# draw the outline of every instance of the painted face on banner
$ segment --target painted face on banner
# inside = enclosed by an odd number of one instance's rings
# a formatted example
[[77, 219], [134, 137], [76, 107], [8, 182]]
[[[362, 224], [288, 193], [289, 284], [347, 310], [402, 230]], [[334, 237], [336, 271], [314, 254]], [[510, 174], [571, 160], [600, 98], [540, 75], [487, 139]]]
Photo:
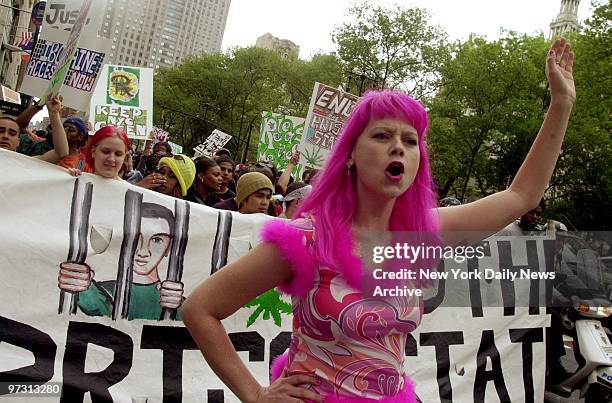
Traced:
[[134, 259], [133, 271], [140, 276], [147, 276], [153, 282], [158, 280], [157, 268], [161, 261], [169, 252], [172, 241], [169, 225], [165, 219], [148, 217], [143, 217], [141, 221], [141, 232], [139, 236], [137, 249]]

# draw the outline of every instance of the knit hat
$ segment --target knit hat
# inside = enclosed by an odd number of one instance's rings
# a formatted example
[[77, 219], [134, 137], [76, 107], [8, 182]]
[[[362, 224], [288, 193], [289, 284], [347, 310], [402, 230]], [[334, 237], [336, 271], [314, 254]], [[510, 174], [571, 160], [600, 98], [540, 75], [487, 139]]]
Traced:
[[187, 195], [187, 191], [193, 183], [196, 173], [195, 163], [187, 156], [181, 154], [177, 154], [172, 157], [164, 157], [159, 160], [158, 167], [166, 165], [170, 168], [176, 177], [181, 187], [183, 197]]
[[83, 139], [79, 145], [80, 146], [84, 145], [87, 142], [88, 134], [87, 124], [80, 118], [76, 116], [70, 116], [64, 120], [64, 123], [68, 123], [74, 125], [77, 129], [79, 133], [83, 136]]
[[261, 189], [268, 189], [274, 194], [274, 189], [272, 183], [265, 175], [258, 172], [251, 172], [245, 174], [240, 177], [237, 183], [237, 188], [236, 201], [239, 206], [247, 197]]

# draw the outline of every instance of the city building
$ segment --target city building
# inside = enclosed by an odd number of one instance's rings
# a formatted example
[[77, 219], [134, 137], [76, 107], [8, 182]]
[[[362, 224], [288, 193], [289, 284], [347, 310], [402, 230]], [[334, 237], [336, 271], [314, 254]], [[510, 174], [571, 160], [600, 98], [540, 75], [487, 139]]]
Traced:
[[108, 0], [101, 28], [99, 32], [100, 36], [112, 39], [113, 43], [107, 63], [155, 68], [173, 66], [180, 63], [189, 56], [220, 51], [228, 13], [231, 0]]
[[18, 88], [20, 66], [22, 65], [21, 51], [15, 47], [15, 43], [19, 42], [23, 33], [29, 31], [31, 12], [35, 0], [0, 0], [0, 34], [1, 38], [0, 61], [0, 83], [14, 90]]
[[267, 33], [257, 38], [255, 46], [259, 48], [269, 49], [277, 51], [283, 58], [292, 58], [297, 59], [299, 52], [299, 46], [298, 46], [290, 40], [277, 38], [269, 33]]
[[552, 40], [561, 36], [567, 32], [573, 32], [579, 30], [580, 27], [578, 21], [578, 11], [580, 0], [561, 0], [561, 5], [559, 13], [554, 21], [552, 21], [550, 25], [550, 39]]

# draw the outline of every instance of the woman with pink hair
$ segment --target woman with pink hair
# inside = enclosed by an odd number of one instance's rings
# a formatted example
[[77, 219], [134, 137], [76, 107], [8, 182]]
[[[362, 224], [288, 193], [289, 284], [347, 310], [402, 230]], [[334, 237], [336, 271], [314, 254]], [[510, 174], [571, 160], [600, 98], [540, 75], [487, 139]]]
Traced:
[[[390, 238], [395, 231], [439, 234], [443, 231], [479, 231], [482, 237], [496, 232], [538, 203], [553, 172], [575, 98], [572, 70], [574, 56], [569, 44], [562, 39], [555, 42], [548, 53], [546, 68], [551, 90], [551, 105], [538, 135], [510, 187], [506, 190], [465, 205], [442, 208], [436, 206], [425, 140], [428, 124], [428, 115], [420, 103], [401, 93], [389, 90], [366, 93], [353, 110], [309, 196], [302, 203], [297, 215], [302, 218], [289, 222], [278, 220], [267, 222], [262, 231], [263, 242], [247, 255], [214, 274], [193, 291], [182, 308], [184, 321], [210, 366], [229, 388], [244, 402], [332, 402], [336, 403], [377, 402], [393, 403], [417, 401], [413, 384], [404, 371], [405, 342], [408, 334], [419, 325], [423, 312], [422, 299], [416, 296], [373, 298], [364, 291], [364, 259], [357, 255], [369, 233], [385, 234], [381, 238]], [[272, 366], [272, 384], [267, 387], [261, 386], [239, 358], [220, 321], [274, 286], [291, 296], [294, 317], [292, 339], [287, 353], [279, 357]]]

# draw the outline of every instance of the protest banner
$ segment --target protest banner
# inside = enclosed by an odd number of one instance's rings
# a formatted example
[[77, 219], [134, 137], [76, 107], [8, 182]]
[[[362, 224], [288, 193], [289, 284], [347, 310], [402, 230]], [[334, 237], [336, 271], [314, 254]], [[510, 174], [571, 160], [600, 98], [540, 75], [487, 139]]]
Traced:
[[[111, 46], [111, 41], [105, 38], [101, 38], [94, 35], [83, 35], [80, 41], [74, 57], [71, 62], [66, 78], [63, 83], [60, 93], [64, 98], [63, 105], [81, 111], [88, 111], [89, 103], [101, 73], [104, 60]], [[58, 65], [60, 57], [64, 49], [64, 44], [68, 38], [68, 32], [52, 29], [45, 29], [41, 34], [33, 51], [32, 56], [27, 66], [21, 88], [21, 92], [34, 97], [42, 98], [49, 87]]]
[[[53, 29], [70, 32], [78, 17], [80, 9], [84, 3], [84, 0], [48, 0], [44, 8], [43, 30]], [[92, 5], [91, 10], [84, 22], [83, 34], [86, 35], [96, 36], [101, 28], [104, 16], [104, 10], [101, 8], [107, 6], [107, 1], [96, 0]]]
[[359, 98], [353, 95], [320, 83], [315, 83], [308, 112], [306, 119], [305, 136], [304, 135], [297, 149], [301, 152], [300, 163], [306, 167], [321, 168], [333, 145], [336, 141], [342, 127]]
[[232, 136], [221, 131], [216, 128], [208, 137], [203, 143], [194, 148], [195, 156], [203, 156], [212, 157], [218, 149], [222, 148], [231, 140]]
[[[257, 159], [260, 161], [267, 161], [275, 165], [278, 170], [284, 170], [291, 159], [292, 154], [296, 149], [301, 140], [304, 129], [305, 119], [272, 112], [262, 112], [261, 134], [258, 146], [258, 155]], [[300, 178], [303, 171], [303, 166], [299, 163], [292, 171], [293, 178]]]
[[153, 70], [149, 68], [109, 65], [105, 65], [91, 100], [90, 117], [94, 124], [94, 131], [108, 124], [116, 125], [124, 128], [131, 139], [138, 140], [147, 140], [153, 129]]
[[70, 81], [74, 79], [68, 76], [69, 73], [75, 73], [69, 69], [77, 55], [77, 46], [87, 18], [93, 0], [84, 0], [66, 42], [60, 55], [56, 69], [50, 80], [49, 86], [40, 99], [39, 104], [44, 105], [47, 101], [48, 97], [56, 95], [62, 95], [61, 91], [64, 81]]
[[[0, 214], [0, 235], [5, 253], [0, 254], [3, 287], [0, 296], [0, 381], [59, 382], [64, 397], [40, 398], [39, 402], [130, 401], [238, 402], [234, 394], [212, 373], [180, 320], [180, 311], [164, 312], [159, 304], [159, 281], [148, 284], [126, 275], [131, 270], [150, 270], [159, 280], [181, 282], [185, 299], [209, 274], [236, 260], [259, 242], [258, 230], [270, 217], [260, 214], [245, 215], [178, 200], [122, 182], [86, 174], [74, 179], [64, 169], [0, 148], [0, 165], [6, 166], [0, 198], [6, 202]], [[452, 293], [449, 283], [438, 285], [436, 293], [425, 300], [424, 316], [418, 329], [409, 335], [405, 348], [405, 368], [416, 385], [417, 396], [424, 402], [513, 401], [544, 401], [545, 329], [550, 320], [544, 309], [527, 308], [523, 295], [532, 296], [524, 284], [494, 280], [476, 286], [468, 280], [457, 280]], [[222, 322], [245, 365], [261, 384], [267, 385], [270, 360], [285, 350], [291, 338], [291, 316], [276, 308], [283, 305], [282, 299], [271, 305], [258, 298]], [[443, 272], [458, 268], [517, 269], [528, 265], [544, 270], [551, 241], [543, 237], [516, 238], [511, 243], [504, 237], [487, 239], [487, 257], [481, 261], [444, 261]], [[96, 273], [88, 289], [74, 298], [58, 288], [59, 264], [68, 260], [81, 262]], [[134, 262], [132, 241], [157, 235], [164, 244], [162, 252]], [[473, 301], [468, 305], [446, 305], [456, 292]], [[503, 296], [505, 306], [483, 306], [482, 300]], [[137, 306], [125, 298], [131, 291], [142, 298]], [[163, 254], [166, 249], [176, 258], [174, 264]], [[45, 183], [44, 189], [31, 183]], [[278, 327], [273, 318], [281, 319]]]

